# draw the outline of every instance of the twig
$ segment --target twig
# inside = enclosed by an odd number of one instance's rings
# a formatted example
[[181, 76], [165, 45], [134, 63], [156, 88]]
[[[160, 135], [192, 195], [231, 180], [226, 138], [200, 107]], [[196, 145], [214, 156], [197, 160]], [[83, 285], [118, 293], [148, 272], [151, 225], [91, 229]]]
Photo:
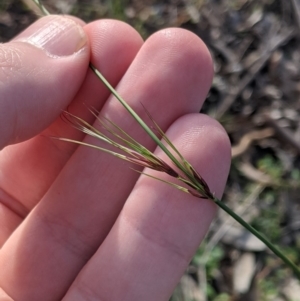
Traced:
[[234, 158], [243, 154], [249, 147], [253, 142], [259, 140], [264, 139], [270, 137], [274, 135], [274, 130], [271, 128], [265, 128], [265, 129], [254, 131], [252, 131], [244, 135], [241, 139], [238, 144], [232, 147], [232, 158]]
[[247, 86], [249, 84], [252, 82], [258, 73], [264, 66], [271, 56], [274, 51], [283, 44], [293, 37], [296, 31], [289, 29], [274, 38], [273, 41], [266, 51], [262, 56], [260, 60], [255, 63], [249, 71], [249, 73], [244, 76], [239, 83], [237, 87], [233, 88], [228, 94], [222, 101], [220, 105], [215, 114], [215, 118], [220, 119], [224, 114], [231, 106], [237, 98]]
[[274, 129], [275, 133], [278, 137], [278, 138], [284, 142], [289, 144], [296, 149], [299, 155], [300, 153], [300, 142], [294, 138], [293, 132], [289, 130], [289, 129], [281, 127], [278, 124], [275, 120], [268, 116], [265, 116], [265, 118], [267, 125], [268, 125]]
[[296, 21], [296, 22], [298, 29], [298, 36], [300, 39], [300, 10], [299, 5], [296, 0], [291, 0], [291, 2], [293, 9], [292, 8]]

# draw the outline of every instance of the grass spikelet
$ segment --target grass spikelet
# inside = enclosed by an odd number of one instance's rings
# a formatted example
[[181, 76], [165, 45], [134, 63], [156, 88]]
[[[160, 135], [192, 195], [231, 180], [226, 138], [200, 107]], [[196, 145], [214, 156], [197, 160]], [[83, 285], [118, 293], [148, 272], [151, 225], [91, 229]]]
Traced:
[[[111, 145], [128, 155], [124, 155], [92, 144], [66, 138], [54, 137], [57, 139], [62, 141], [75, 143], [81, 145], [91, 147], [95, 149], [100, 150], [115, 156], [121, 159], [143, 167], [146, 167], [161, 172], [163, 172], [187, 185], [193, 189], [191, 189], [178, 185], [169, 181], [160, 180], [184, 192], [191, 194], [191, 195], [208, 199], [211, 194], [207, 185], [200, 188], [183, 175], [181, 175], [172, 167], [138, 142], [132, 137], [113, 122], [105, 118], [103, 119], [98, 117], [98, 113], [95, 109], [91, 108], [90, 111], [96, 118], [100, 125], [114, 137], [114, 139], [109, 137], [101, 131], [81, 118], [74, 115], [68, 111], [64, 111], [61, 116], [63, 120], [71, 125], [78, 130], [88, 135]], [[160, 132], [165, 139], [164, 139], [174, 152], [182, 157], [179, 152], [156, 123], [155, 123]], [[126, 145], [123, 145], [115, 140], [118, 139]], [[150, 177], [159, 180], [161, 179], [158, 178], [145, 174]]]

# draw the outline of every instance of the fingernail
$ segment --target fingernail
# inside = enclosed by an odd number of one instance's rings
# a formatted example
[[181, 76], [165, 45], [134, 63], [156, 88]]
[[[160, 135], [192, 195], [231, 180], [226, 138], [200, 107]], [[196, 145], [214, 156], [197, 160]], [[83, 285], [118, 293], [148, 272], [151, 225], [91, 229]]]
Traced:
[[80, 26], [74, 21], [69, 18], [58, 16], [50, 16], [42, 19], [29, 28], [25, 31], [13, 41], [21, 41], [29, 43], [45, 50], [49, 54], [53, 56], [68, 56], [73, 54], [77, 52], [85, 46], [87, 42], [87, 38], [85, 33], [81, 26]]

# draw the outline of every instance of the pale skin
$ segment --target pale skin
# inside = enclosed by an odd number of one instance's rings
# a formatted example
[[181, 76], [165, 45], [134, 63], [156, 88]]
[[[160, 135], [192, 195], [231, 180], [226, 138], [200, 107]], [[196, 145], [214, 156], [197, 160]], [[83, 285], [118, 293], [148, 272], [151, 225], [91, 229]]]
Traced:
[[[117, 89], [126, 101], [148, 122], [142, 103], [182, 153], [204, 177], [213, 192], [220, 197], [225, 185], [230, 163], [230, 144], [224, 129], [212, 118], [198, 113], [210, 88], [213, 75], [212, 60], [206, 47], [200, 39], [192, 33], [181, 29], [167, 29], [157, 32], [144, 42], [136, 31], [125, 23], [111, 20], [99, 20], [87, 25], [74, 18], [53, 16], [42, 18], [9, 43], [0, 45], [0, 145], [3, 149], [0, 154], [0, 301], [51, 301], [116, 300], [131, 301], [167, 301], [204, 236], [216, 212], [216, 207], [211, 201], [199, 199], [132, 171], [129, 164], [92, 149], [54, 140], [50, 136], [66, 137], [96, 143], [62, 121], [59, 116], [64, 108], [90, 122], [95, 121], [85, 106], [93, 106], [136, 138], [151, 150], [155, 151], [155, 144], [131, 118], [87, 67], [90, 60]], [[152, 171], [147, 172], [153, 175], [170, 180], [167, 175]], [[167, 157], [158, 150], [158, 154], [169, 163]]]

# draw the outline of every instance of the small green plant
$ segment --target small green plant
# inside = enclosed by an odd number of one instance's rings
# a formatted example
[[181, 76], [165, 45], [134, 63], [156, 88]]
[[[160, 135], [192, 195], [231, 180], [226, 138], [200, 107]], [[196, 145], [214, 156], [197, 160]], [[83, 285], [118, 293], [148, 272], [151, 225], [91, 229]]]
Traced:
[[229, 295], [225, 293], [223, 293], [217, 296], [217, 297], [212, 300], [214, 301], [230, 301], [231, 299]]
[[205, 271], [206, 277], [205, 290], [205, 294], [209, 300], [215, 301], [215, 299], [219, 296], [212, 284], [212, 281], [220, 267], [220, 263], [224, 256], [224, 251], [222, 247], [218, 245], [214, 246], [210, 251], [208, 257], [207, 250], [207, 243], [203, 242], [197, 251], [192, 260], [192, 264], [199, 268], [202, 267]]
[[258, 163], [258, 169], [262, 171], [271, 176], [271, 178], [275, 181], [273, 182], [277, 182], [281, 180], [284, 173], [283, 167], [281, 163], [281, 162], [276, 161], [272, 156], [268, 155], [266, 155], [266, 156], [259, 160]]
[[274, 279], [274, 277], [270, 278], [272, 279], [261, 279], [258, 283], [260, 294], [260, 300], [263, 301], [271, 301], [275, 299], [279, 294], [278, 279]]
[[[108, 120], [104, 120], [98, 119], [102, 126], [114, 136], [116, 140], [110, 138], [82, 119], [67, 112], [64, 113], [64, 118], [70, 122], [74, 127], [86, 134], [101, 140], [115, 147], [117, 150], [125, 152], [126, 155], [121, 154], [116, 151], [112, 151], [79, 141], [73, 140], [66, 138], [56, 138], [65, 141], [75, 143], [98, 149], [102, 151], [107, 152], [121, 159], [162, 172], [164, 172], [183, 183], [180, 185], [170, 181], [166, 181], [156, 178], [154, 179], [162, 181], [184, 192], [199, 198], [209, 199], [216, 204], [235, 219], [239, 223], [247, 229], [258, 238], [267, 246], [293, 270], [296, 276], [300, 279], [300, 269], [280, 250], [273, 244], [262, 234], [250, 225], [213, 194], [203, 178], [185, 158], [180, 153], [171, 142], [148, 112], [148, 115], [158, 133], [157, 135], [151, 129], [115, 90], [95, 66], [90, 63], [90, 68], [128, 112], [138, 123], [144, 130], [165, 153], [171, 160], [175, 166], [179, 171], [170, 166], [136, 141], [115, 124]], [[49, 14], [46, 9], [39, 0], [33, 0], [45, 15]], [[91, 112], [97, 117], [97, 112], [91, 108]], [[116, 141], [118, 138], [125, 146]]]
[[126, 21], [126, 17], [124, 13], [124, 10], [127, 3], [126, 2], [128, 1], [120, 0], [111, 0], [113, 1], [109, 1], [109, 5], [110, 13], [115, 16], [119, 19], [125, 21]]
[[260, 211], [260, 215], [252, 221], [252, 225], [257, 229], [262, 232], [267, 232], [269, 228], [273, 230], [269, 232], [269, 239], [273, 242], [278, 241], [282, 233], [280, 226], [280, 223], [283, 217], [284, 212], [282, 210], [278, 210], [276, 206], [268, 206], [277, 202], [276, 194], [273, 190], [269, 190], [264, 193], [261, 198], [262, 199], [261, 204], [270, 204], [266, 206], [261, 206]]
[[203, 244], [204, 245], [200, 246], [195, 255], [192, 261], [195, 265], [198, 265], [205, 264], [206, 270], [207, 268], [207, 273], [210, 274], [216, 269], [220, 266], [219, 264], [224, 255], [224, 252], [222, 248], [218, 246], [216, 246], [211, 250], [210, 255], [207, 259], [208, 260], [203, 260], [203, 256], [205, 251], [205, 245]]

